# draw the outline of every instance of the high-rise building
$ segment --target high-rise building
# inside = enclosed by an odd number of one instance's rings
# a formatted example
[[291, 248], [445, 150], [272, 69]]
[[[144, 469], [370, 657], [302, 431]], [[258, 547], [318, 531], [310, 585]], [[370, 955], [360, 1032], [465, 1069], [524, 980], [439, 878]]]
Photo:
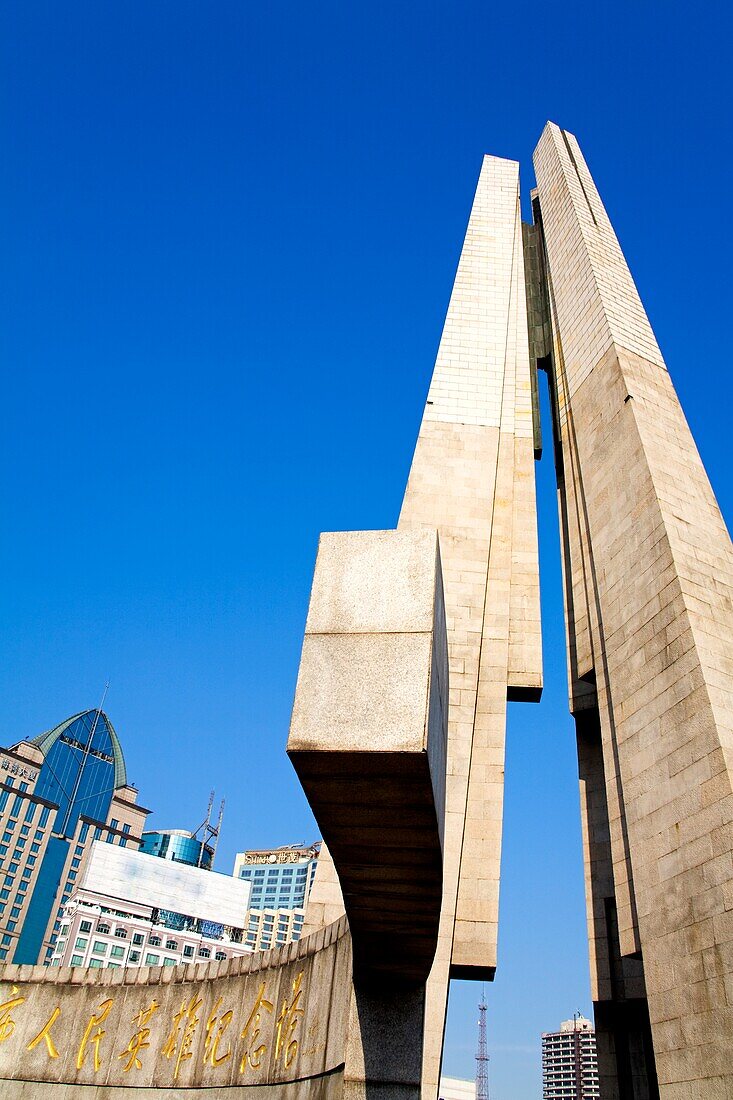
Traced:
[[251, 951], [244, 938], [245, 917], [249, 900], [250, 883], [171, 859], [161, 865], [159, 858], [139, 851], [122, 851], [99, 842], [93, 844], [81, 884], [64, 908], [52, 965], [103, 967], [174, 965], [178, 963], [210, 960], [222, 961]]
[[148, 810], [136, 804], [137, 790], [128, 783], [121, 745], [108, 716], [98, 708], [76, 714], [51, 730], [0, 752], [0, 959], [16, 963], [49, 963], [54, 953], [64, 908], [81, 877], [88, 850], [94, 839], [123, 848], [138, 849]]
[[303, 929], [305, 909], [315, 875], [321, 843], [317, 842], [309, 846], [295, 845], [275, 849], [251, 850], [236, 854], [233, 875], [252, 884], [251, 896], [246, 929], [246, 944], [255, 950], [264, 950], [300, 939]]
[[590, 1020], [576, 1015], [573, 1019], [562, 1022], [559, 1031], [542, 1034], [543, 1100], [596, 1100], [600, 1097], [595, 1032]]
[[317, 842], [309, 846], [294, 845], [272, 849], [245, 851], [236, 855], [233, 875], [237, 878], [252, 882], [250, 905], [250, 909], [303, 909], [309, 895], [316, 869], [321, 844]]

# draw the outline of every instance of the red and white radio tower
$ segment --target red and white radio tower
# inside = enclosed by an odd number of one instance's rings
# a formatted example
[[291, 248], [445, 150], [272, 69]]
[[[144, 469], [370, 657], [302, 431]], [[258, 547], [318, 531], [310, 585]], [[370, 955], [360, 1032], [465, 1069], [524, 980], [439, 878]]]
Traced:
[[489, 1086], [488, 1069], [489, 1057], [487, 1051], [486, 1020], [486, 1007], [484, 991], [482, 987], [482, 996], [479, 1006], [479, 1033], [478, 1048], [476, 1058], [476, 1100], [489, 1100]]

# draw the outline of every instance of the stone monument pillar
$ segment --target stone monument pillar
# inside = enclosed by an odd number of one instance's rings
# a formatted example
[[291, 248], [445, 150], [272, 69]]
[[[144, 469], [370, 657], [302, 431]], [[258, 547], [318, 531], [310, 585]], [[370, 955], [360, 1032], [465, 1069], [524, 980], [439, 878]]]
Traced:
[[627, 264], [575, 137], [548, 122], [534, 156], [539, 192], [534, 208], [544, 256], [546, 302], [554, 338], [542, 363], [550, 370], [565, 581], [570, 700], [577, 728], [585, 851], [589, 940], [603, 1100], [721, 1098], [733, 1096], [733, 554], [730, 538]]

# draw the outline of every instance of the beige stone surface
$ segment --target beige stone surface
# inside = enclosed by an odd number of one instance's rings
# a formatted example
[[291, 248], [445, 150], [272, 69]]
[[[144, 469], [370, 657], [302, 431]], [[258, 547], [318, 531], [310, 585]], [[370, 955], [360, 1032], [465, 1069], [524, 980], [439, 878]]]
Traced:
[[425, 981], [435, 951], [441, 900], [449, 677], [442, 575], [436, 530], [423, 529], [412, 531], [366, 532], [322, 535], [319, 547], [287, 748], [329, 849], [313, 902], [323, 913], [341, 894], [353, 937], [355, 972], [361, 977], [387, 974], [393, 980]]
[[[257, 1095], [256, 1085], [269, 1094], [302, 1100], [340, 1095], [340, 1071], [345, 1059], [350, 1006], [351, 942], [345, 919], [314, 935], [278, 949], [220, 962], [125, 970], [4, 966], [0, 972], [0, 1076], [3, 1097], [78, 1096], [121, 1098], [130, 1095], [129, 1088], [152, 1095]], [[48, 1041], [41, 1034], [48, 1024]]]
[[450, 671], [446, 796], [444, 892], [438, 949], [428, 986], [423, 1091], [426, 1100], [437, 1094], [449, 976], [493, 977], [496, 959], [506, 697], [537, 697], [541, 684], [541, 648], [531, 394], [517, 163], [486, 156], [482, 168], [442, 336], [398, 527], [439, 529], [445, 595]]
[[633, 1095], [612, 1055], [626, 1044], [635, 1089], [641, 1086], [646, 1007], [662, 1099], [733, 1095], [733, 770], [733, 549], [715, 498], [617, 240], [575, 138], [548, 124], [535, 156], [555, 326], [555, 382], [562, 448], [560, 511], [563, 531], [572, 705], [578, 717], [591, 959], [601, 1043], [599, 1058], [607, 1097]]

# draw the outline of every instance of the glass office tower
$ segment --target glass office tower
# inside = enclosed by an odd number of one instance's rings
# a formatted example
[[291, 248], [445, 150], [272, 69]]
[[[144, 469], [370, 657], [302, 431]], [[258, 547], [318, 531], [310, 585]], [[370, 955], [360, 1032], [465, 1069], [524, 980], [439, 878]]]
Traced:
[[148, 810], [136, 804], [137, 790], [128, 783], [121, 745], [108, 716], [96, 708], [76, 714], [53, 729], [30, 740], [24, 740], [0, 752], [0, 960], [29, 964], [49, 962], [53, 954], [64, 906], [74, 890], [93, 839], [137, 849]]

